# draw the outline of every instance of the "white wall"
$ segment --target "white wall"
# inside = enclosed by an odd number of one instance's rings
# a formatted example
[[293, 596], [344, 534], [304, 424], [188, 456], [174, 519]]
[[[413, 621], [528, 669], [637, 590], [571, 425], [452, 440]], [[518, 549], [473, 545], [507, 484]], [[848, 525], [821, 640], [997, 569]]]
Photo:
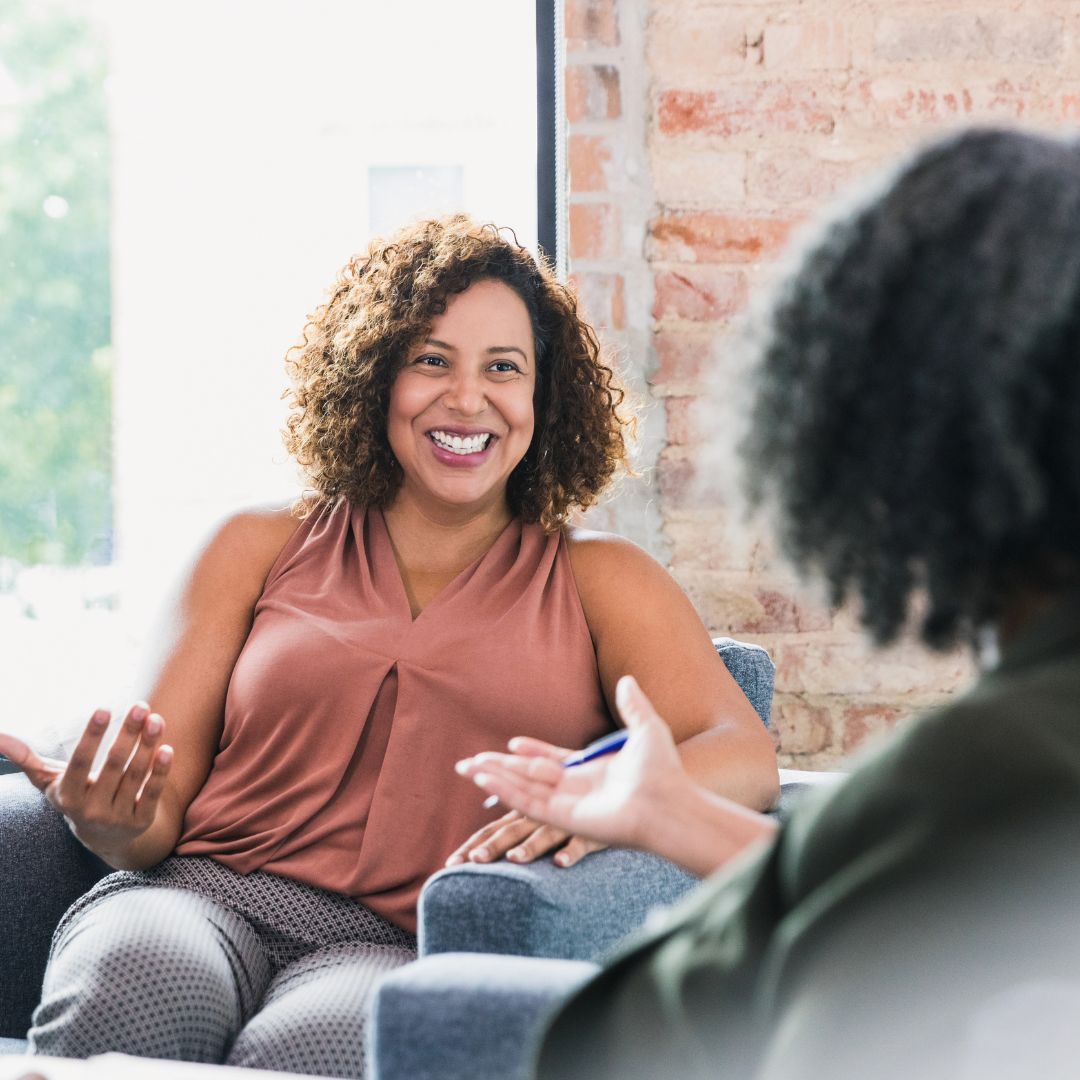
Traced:
[[[115, 425], [117, 544], [124, 610], [141, 623], [209, 523], [236, 507], [292, 497], [300, 487], [279, 440], [285, 414], [283, 357], [343, 263], [368, 240], [368, 165], [464, 165], [464, 208], [480, 218], [514, 226], [523, 242], [535, 245], [535, 84], [532, 3], [525, 0], [397, 0], [392, 4], [346, 0], [199, 0], [170, 4], [119, 1], [105, 4], [112, 54], [109, 93], [114, 149], [114, 340], [116, 348]], [[415, 216], [447, 208], [417, 206]]]

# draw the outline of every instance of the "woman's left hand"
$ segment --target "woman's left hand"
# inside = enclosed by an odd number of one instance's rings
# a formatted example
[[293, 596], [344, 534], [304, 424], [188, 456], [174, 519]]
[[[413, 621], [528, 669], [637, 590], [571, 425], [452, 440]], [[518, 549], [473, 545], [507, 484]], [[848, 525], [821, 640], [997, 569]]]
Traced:
[[[504, 857], [513, 862], [527, 863], [553, 851], [555, 865], [566, 868], [576, 864], [587, 854], [604, 849], [607, 844], [577, 836], [556, 827], [540, 823], [512, 810], [477, 831], [449, 856], [445, 865], [452, 866], [466, 862], [487, 863]], [[515, 752], [524, 756], [547, 757], [560, 762], [574, 751], [531, 738], [521, 737], [513, 741]]]
[[460, 865], [465, 862], [486, 863], [504, 857], [513, 862], [527, 863], [553, 851], [555, 865], [566, 868], [572, 866], [587, 854], [604, 849], [607, 845], [580, 837], [549, 825], [543, 825], [515, 811], [511, 811], [477, 831], [448, 857], [446, 866]]

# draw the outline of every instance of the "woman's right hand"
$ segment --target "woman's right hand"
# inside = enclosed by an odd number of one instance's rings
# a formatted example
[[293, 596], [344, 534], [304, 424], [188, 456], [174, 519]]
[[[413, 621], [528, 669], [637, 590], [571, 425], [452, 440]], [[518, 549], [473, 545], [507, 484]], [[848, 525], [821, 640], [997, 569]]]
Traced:
[[68, 762], [40, 757], [28, 744], [12, 735], [0, 734], [0, 753], [17, 765], [65, 818], [74, 834], [85, 846], [109, 863], [111, 853], [122, 851], [153, 824], [172, 759], [172, 748], [162, 744], [165, 722], [144, 703], [137, 703], [129, 710], [97, 774], [91, 774], [91, 768], [109, 724], [110, 714], [104, 710], [95, 711]]

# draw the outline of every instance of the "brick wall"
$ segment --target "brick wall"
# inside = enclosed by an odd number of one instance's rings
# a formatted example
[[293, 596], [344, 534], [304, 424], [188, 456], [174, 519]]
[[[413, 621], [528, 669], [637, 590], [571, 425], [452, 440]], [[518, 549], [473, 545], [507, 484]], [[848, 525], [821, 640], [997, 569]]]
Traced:
[[615, 528], [647, 546], [671, 568], [712, 630], [763, 643], [778, 662], [775, 718], [781, 762], [797, 767], [824, 768], [871, 736], [940, 700], [966, 683], [972, 672], [966, 655], [932, 659], [910, 644], [872, 657], [850, 613], [833, 614], [793, 580], [765, 537], [746, 529], [733, 500], [717, 489], [701, 494], [701, 471], [717, 466], [716, 438], [738, 423], [737, 404], [697, 407], [708, 384], [733, 382], [738, 374], [727, 341], [733, 319], [762, 283], [792, 230], [841, 188], [935, 133], [962, 122], [1009, 122], [1059, 129], [1080, 122], [1080, 5], [1070, 0], [787, 0], [565, 0], [571, 271], [588, 314], [619, 353], [629, 380], [646, 404], [640, 481], [625, 485], [612, 502], [589, 515], [596, 526]]

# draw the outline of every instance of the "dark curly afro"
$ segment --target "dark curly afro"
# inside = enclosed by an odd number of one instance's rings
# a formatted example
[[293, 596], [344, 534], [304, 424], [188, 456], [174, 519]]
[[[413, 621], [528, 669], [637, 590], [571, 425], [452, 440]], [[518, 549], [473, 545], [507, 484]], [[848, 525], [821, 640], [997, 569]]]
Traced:
[[743, 445], [751, 500], [773, 504], [784, 549], [800, 569], [821, 571], [838, 606], [851, 594], [860, 598], [862, 621], [880, 644], [896, 638], [919, 596], [922, 639], [943, 649], [994, 619], [1017, 589], [1057, 590], [1077, 583], [1080, 536], [1080, 145], [1007, 130], [974, 130], [952, 136], [921, 151], [860, 206], [828, 224], [775, 295], [763, 331], [751, 431]]
[[532, 323], [537, 363], [534, 436], [526, 455], [508, 480], [508, 498], [512, 512], [525, 522], [539, 522], [550, 532], [564, 525], [572, 510], [593, 504], [620, 466], [628, 469], [628, 438], [636, 424], [612, 368], [605, 363], [594, 330], [578, 316], [576, 296], [557, 281], [549, 267], [491, 225], [479, 225], [463, 214], [411, 225], [389, 238], [373, 240], [366, 254], [353, 258], [341, 272], [329, 300], [310, 317], [302, 341], [286, 357], [294, 388], [287, 395], [291, 408], [284, 439], [318, 497], [313, 504], [343, 496], [357, 506], [388, 507], [400, 487], [403, 476], [386, 437], [390, 387], [410, 348], [427, 337], [433, 318], [445, 311], [448, 297], [483, 279], [504, 282], [522, 298]]

